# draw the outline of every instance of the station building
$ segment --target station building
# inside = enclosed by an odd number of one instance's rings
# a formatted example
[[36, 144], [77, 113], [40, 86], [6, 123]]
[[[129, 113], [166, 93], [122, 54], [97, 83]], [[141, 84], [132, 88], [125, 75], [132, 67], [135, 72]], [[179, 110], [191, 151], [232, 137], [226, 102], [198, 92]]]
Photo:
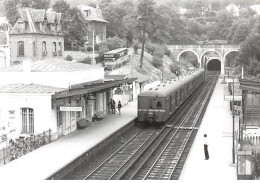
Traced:
[[[74, 63], [62, 60], [43, 60], [35, 61], [25, 60], [22, 64], [14, 65], [10, 67], [0, 69], [0, 78], [9, 78], [0, 82], [0, 97], [2, 102], [0, 104], [0, 128], [3, 134], [7, 134], [13, 131], [18, 134], [23, 133], [41, 133], [51, 128], [53, 134], [57, 134], [57, 138], [61, 136], [69, 134], [77, 129], [77, 122], [81, 120], [86, 120], [90, 125], [94, 116], [105, 117], [109, 112], [109, 102], [111, 98], [122, 100], [125, 105], [131, 98], [125, 94], [125, 100], [122, 98], [113, 98], [120, 93], [115, 93], [115, 90], [122, 90], [122, 92], [127, 93], [123, 86], [135, 86], [134, 82], [137, 78], [131, 78], [123, 77], [104, 79], [104, 67], [78, 63]], [[136, 95], [134, 90], [130, 93]]]
[[239, 79], [240, 85], [241, 90], [242, 88], [242, 106], [243, 104], [242, 110], [243, 126], [242, 126], [244, 134], [244, 139], [251, 139], [254, 145], [260, 145], [260, 82], [256, 81], [249, 80], [243, 79]]

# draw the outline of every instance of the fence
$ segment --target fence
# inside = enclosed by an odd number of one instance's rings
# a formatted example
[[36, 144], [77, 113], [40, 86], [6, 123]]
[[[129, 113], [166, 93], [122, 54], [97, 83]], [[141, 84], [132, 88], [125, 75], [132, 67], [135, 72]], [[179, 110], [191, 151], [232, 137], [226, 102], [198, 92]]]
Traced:
[[51, 130], [45, 131], [43, 133], [35, 135], [28, 135], [28, 137], [21, 137], [21, 136], [17, 139], [8, 141], [7, 138], [2, 138], [2, 143], [0, 140], [0, 144], [2, 144], [0, 151], [0, 166], [4, 165], [16, 159], [45, 145], [57, 140], [60, 136], [66, 135], [76, 130], [77, 129], [77, 125], [73, 125], [69, 127], [62, 130], [62, 134], [59, 134], [59, 132], [54, 133], [53, 134]]

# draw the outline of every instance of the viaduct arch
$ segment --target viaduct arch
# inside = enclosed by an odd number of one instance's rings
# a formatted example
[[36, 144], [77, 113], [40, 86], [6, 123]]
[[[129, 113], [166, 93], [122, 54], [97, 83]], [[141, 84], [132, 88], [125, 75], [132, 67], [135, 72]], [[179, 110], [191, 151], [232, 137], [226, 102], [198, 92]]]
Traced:
[[[184, 52], [191, 52], [195, 54], [198, 60], [198, 61], [200, 68], [207, 68], [208, 64], [211, 60], [219, 60], [221, 65], [221, 74], [224, 74], [224, 71], [226, 62], [226, 58], [229, 53], [234, 52], [238, 52], [239, 46], [237, 45], [168, 45], [169, 49], [173, 52], [173, 55], [176, 55], [176, 58], [175, 58], [179, 63], [180, 57]], [[213, 52], [217, 54], [219, 56], [215, 57], [207, 57], [205, 54], [209, 52]]]

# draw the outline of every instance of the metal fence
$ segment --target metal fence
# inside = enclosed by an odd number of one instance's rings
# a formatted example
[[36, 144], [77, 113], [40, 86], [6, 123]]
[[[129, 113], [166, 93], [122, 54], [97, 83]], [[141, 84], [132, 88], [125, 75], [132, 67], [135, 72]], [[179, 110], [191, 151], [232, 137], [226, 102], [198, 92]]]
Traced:
[[58, 133], [60, 132], [52, 133], [51, 129], [42, 133], [35, 135], [28, 135], [28, 137], [20, 137], [14, 140], [11, 140], [9, 142], [6, 136], [1, 136], [0, 144], [2, 144], [2, 146], [0, 146], [0, 166], [4, 165], [16, 159], [45, 145], [57, 140], [60, 136], [66, 135], [76, 130], [77, 129], [77, 125], [76, 124], [64, 129], [63, 129], [61, 134]]

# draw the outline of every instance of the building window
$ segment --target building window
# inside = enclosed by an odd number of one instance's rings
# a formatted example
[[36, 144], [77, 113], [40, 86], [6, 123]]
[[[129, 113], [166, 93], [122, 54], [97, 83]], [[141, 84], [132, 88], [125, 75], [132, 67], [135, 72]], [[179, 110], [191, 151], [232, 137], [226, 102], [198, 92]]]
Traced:
[[59, 56], [62, 56], [62, 44], [63, 43], [59, 42]]
[[62, 125], [62, 111], [58, 111], [57, 114], [58, 118], [57, 123], [57, 127], [63, 126]]
[[24, 32], [25, 26], [23, 21], [18, 21], [18, 28], [17, 26], [18, 32]]
[[34, 133], [34, 110], [31, 108], [21, 108], [22, 125], [22, 133]]
[[56, 42], [53, 42], [53, 56], [57, 56], [57, 51]]
[[90, 13], [89, 10], [84, 10], [84, 14], [87, 18], [88, 17]]
[[55, 29], [56, 25], [55, 27], [55, 24], [51, 24], [51, 32], [56, 32]]
[[44, 40], [42, 43], [42, 56], [47, 56], [46, 43]]
[[24, 42], [23, 41], [19, 41], [17, 44], [18, 50], [18, 56], [24, 56]]

